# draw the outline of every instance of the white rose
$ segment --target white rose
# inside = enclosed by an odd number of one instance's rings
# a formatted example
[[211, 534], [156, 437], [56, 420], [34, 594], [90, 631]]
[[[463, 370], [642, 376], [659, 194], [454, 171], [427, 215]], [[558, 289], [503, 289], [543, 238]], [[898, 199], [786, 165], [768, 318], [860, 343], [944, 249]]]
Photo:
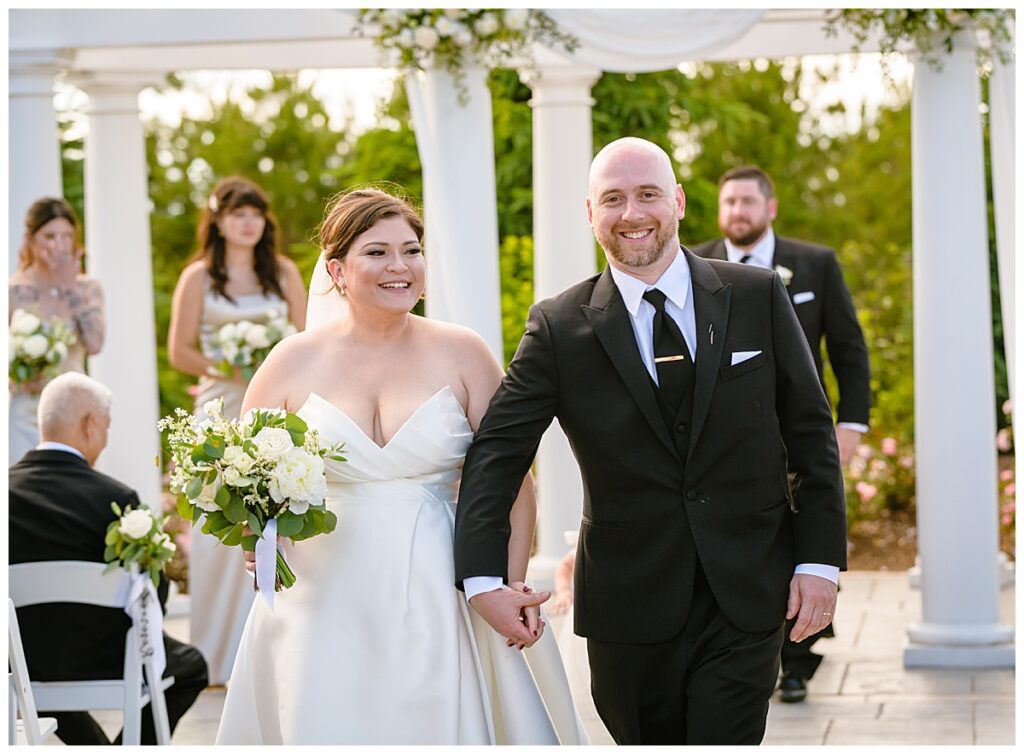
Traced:
[[221, 351], [223, 358], [232, 363], [239, 352], [238, 346], [233, 341], [229, 341], [222, 344]]
[[496, 33], [500, 28], [500, 24], [493, 14], [487, 13], [474, 23], [474, 29], [480, 36], [485, 37]]
[[248, 345], [257, 349], [270, 347], [270, 341], [267, 335], [267, 328], [263, 325], [253, 325], [245, 335], [245, 340]]
[[153, 525], [153, 519], [148, 510], [140, 508], [126, 513], [121, 519], [118, 529], [124, 537], [137, 540], [146, 537], [149, 533]]
[[220, 511], [220, 506], [215, 503], [215, 498], [218, 487], [216, 482], [211, 484], [204, 486], [198, 497], [193, 502], [206, 512]]
[[404, 28], [397, 34], [396, 39], [399, 45], [403, 48], [409, 48], [413, 46], [414, 42], [414, 34], [412, 29]]
[[62, 342], [58, 341], [52, 347], [48, 356], [48, 361], [54, 364], [58, 364], [64, 361], [68, 353], [66, 345]]
[[453, 32], [452, 37], [457, 44], [462, 47], [466, 47], [473, 43], [474, 39], [473, 33], [466, 27], [458, 24], [457, 27]]
[[398, 25], [404, 22], [406, 17], [405, 11], [398, 9], [389, 9], [384, 12], [384, 20], [391, 25]]
[[436, 46], [440, 39], [438, 32], [434, 29], [430, 27], [419, 27], [414, 32], [414, 40], [417, 46], [425, 50], [433, 50]]
[[307, 452], [299, 448], [294, 448], [280, 460], [273, 470], [268, 488], [272, 498], [277, 502], [289, 501], [289, 510], [297, 515], [303, 515], [311, 504], [320, 503], [326, 496], [327, 489], [323, 461], [319, 456]]
[[26, 356], [32, 359], [38, 359], [47, 353], [49, 345], [46, 337], [41, 334], [31, 335], [25, 339], [22, 345], [22, 349]]
[[221, 418], [223, 405], [223, 400], [219, 398], [205, 402], [203, 406], [203, 413], [212, 418]]
[[232, 445], [225, 448], [224, 463], [229, 465], [243, 475], [247, 475], [252, 470], [256, 463], [255, 459], [243, 450], [241, 447]]
[[239, 338], [243, 338], [250, 329], [254, 326], [253, 323], [247, 320], [242, 320], [235, 323], [235, 333]]
[[435, 27], [437, 32], [443, 37], [451, 36], [459, 25], [445, 16], [441, 16], [436, 22]]
[[222, 341], [228, 341], [236, 339], [237, 335], [237, 329], [235, 323], [231, 323], [229, 322], [221, 327], [218, 332], [217, 338]]
[[784, 285], [788, 286], [790, 283], [794, 274], [791, 269], [780, 264], [775, 266], [775, 270], [779, 276]]
[[253, 438], [259, 455], [263, 458], [270, 460], [278, 459], [294, 448], [289, 432], [282, 428], [263, 427]]
[[19, 354], [23, 340], [21, 337], [11, 336], [9, 339], [9, 362], [12, 362], [16, 360]]
[[512, 30], [522, 30], [526, 28], [529, 18], [529, 11], [526, 9], [509, 9], [505, 11], [505, 23], [508, 28]]
[[235, 467], [229, 467], [224, 470], [223, 475], [224, 480], [227, 485], [238, 488], [251, 486], [255, 481], [254, 479], [244, 476]]
[[9, 329], [12, 333], [20, 335], [29, 335], [36, 331], [41, 325], [41, 321], [37, 316], [18, 308], [13, 314]]

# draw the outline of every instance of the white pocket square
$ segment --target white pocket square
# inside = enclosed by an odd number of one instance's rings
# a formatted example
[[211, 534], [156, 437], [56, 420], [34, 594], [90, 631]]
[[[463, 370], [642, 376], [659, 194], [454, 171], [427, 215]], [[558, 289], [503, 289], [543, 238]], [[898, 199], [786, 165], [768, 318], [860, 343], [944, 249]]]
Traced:
[[748, 360], [762, 353], [761, 349], [754, 351], [740, 351], [732, 353], [731, 358], [731, 365], [736, 365]]
[[815, 294], [812, 290], [803, 292], [795, 293], [792, 297], [793, 304], [796, 305], [811, 301], [815, 299]]

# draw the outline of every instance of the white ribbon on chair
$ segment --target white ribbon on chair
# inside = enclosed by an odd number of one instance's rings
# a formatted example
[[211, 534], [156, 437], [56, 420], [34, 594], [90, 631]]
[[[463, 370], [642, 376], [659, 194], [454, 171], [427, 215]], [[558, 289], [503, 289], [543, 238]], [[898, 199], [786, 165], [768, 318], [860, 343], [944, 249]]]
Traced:
[[255, 548], [256, 562], [256, 578], [258, 589], [269, 607], [273, 609], [276, 578], [277, 540], [277, 519], [270, 519], [265, 525], [262, 536], [257, 539]]
[[123, 580], [118, 597], [118, 602], [133, 621], [139, 626], [140, 652], [144, 660], [151, 656], [157, 673], [161, 678], [166, 667], [166, 658], [162, 626], [163, 616], [155, 586], [147, 573], [132, 572]]

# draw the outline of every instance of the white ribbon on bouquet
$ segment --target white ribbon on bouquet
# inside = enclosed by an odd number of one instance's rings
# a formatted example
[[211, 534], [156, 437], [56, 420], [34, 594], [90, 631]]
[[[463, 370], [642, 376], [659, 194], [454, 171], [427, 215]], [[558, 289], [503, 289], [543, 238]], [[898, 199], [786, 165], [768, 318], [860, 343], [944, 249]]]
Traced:
[[122, 582], [117, 602], [139, 627], [140, 651], [144, 661], [151, 657], [158, 676], [162, 677], [166, 666], [166, 658], [162, 627], [163, 615], [155, 586], [147, 572], [140, 573], [134, 568]]
[[273, 610], [276, 578], [277, 538], [277, 519], [271, 519], [266, 523], [261, 537], [257, 539], [255, 548], [256, 564], [256, 578], [259, 591], [269, 607]]

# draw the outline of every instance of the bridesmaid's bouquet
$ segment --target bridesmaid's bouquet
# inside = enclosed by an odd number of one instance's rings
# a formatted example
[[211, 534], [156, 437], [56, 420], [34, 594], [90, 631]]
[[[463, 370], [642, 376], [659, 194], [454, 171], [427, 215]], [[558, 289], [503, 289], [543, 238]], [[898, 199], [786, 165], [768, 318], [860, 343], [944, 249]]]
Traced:
[[31, 382], [41, 377], [46, 379], [56, 376], [62, 363], [68, 354], [68, 348], [75, 343], [75, 336], [63, 321], [55, 316], [47, 321], [21, 308], [14, 310], [9, 326], [9, 379], [17, 385]]
[[286, 337], [295, 333], [296, 329], [284, 314], [275, 309], [268, 309], [265, 323], [255, 323], [248, 320], [242, 320], [225, 324], [204, 342], [204, 355], [215, 363], [211, 368], [211, 375], [232, 378], [236, 366], [246, 381], [250, 379], [275, 345]]
[[[197, 423], [192, 415], [180, 408], [157, 423], [166, 436], [174, 464], [170, 479], [171, 490], [178, 493], [177, 508], [182, 517], [195, 523], [203, 516], [202, 532], [215, 536], [222, 544], [256, 552], [257, 587], [272, 605], [273, 591], [291, 587], [297, 579], [276, 544], [278, 535], [297, 541], [333, 531], [338, 520], [325, 506], [327, 490], [324, 457], [343, 462], [342, 445], [323, 445], [316, 430], [310, 428], [298, 415], [279, 409], [253, 409], [240, 419], [228, 420], [223, 417], [223, 398], [207, 402], [203, 409], [209, 418]], [[270, 566], [271, 558], [276, 564], [272, 575]], [[247, 524], [254, 534], [243, 533]]]
[[165, 517], [161, 515], [154, 516], [147, 508], [127, 509], [123, 512], [116, 502], [112, 502], [111, 507], [117, 519], [108, 526], [105, 539], [104, 561], [110, 564], [105, 573], [120, 567], [130, 571], [132, 564], [137, 564], [141, 573], [148, 574], [154, 586], [159, 586], [160, 574], [166, 564], [174, 555], [176, 546], [164, 529]]

